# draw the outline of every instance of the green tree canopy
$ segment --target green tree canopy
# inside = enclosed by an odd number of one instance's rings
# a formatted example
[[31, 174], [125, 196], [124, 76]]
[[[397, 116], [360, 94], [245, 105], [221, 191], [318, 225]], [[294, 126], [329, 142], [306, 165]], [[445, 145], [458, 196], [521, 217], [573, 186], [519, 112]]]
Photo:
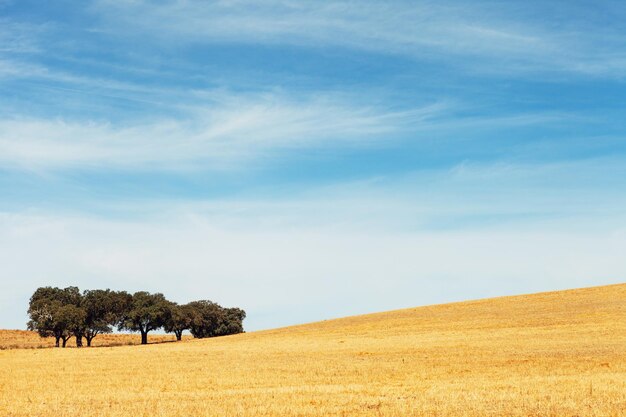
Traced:
[[131, 295], [125, 291], [97, 290], [87, 290], [81, 293], [77, 287], [60, 288], [56, 287], [41, 287], [36, 290], [30, 299], [28, 311], [29, 316], [28, 329], [36, 331], [43, 337], [55, 337], [57, 348], [62, 340], [63, 348], [73, 335], [76, 339], [77, 346], [82, 346], [83, 339], [87, 339], [87, 346], [91, 346], [93, 339], [99, 334], [112, 332], [115, 325], [120, 330], [136, 331], [141, 333], [141, 343], [146, 345], [148, 332], [161, 328], [176, 335], [177, 340], [181, 340], [183, 331], [189, 330], [195, 338], [201, 338], [228, 335], [243, 332], [243, 324], [246, 314], [244, 310], [237, 308], [223, 308], [218, 304], [208, 300], [201, 300], [182, 305], [168, 301], [163, 294], [140, 291]]
[[239, 308], [224, 308], [223, 313], [221, 317], [221, 321], [216, 332], [218, 336], [228, 335], [242, 333], [243, 331], [243, 320], [245, 319], [246, 315], [245, 311]]
[[87, 290], [83, 293], [82, 306], [86, 314], [84, 336], [87, 341], [87, 346], [91, 346], [92, 340], [99, 334], [112, 332], [112, 326], [119, 325], [123, 318], [125, 313], [132, 301], [132, 296], [125, 292], [118, 292], [107, 289], [105, 290]]
[[193, 336], [197, 338], [213, 337], [234, 334], [243, 332], [243, 321], [246, 316], [244, 310], [237, 308], [223, 308], [218, 304], [208, 300], [201, 300], [189, 303], [191, 322], [189, 328]]
[[171, 303], [167, 301], [163, 294], [159, 293], [152, 294], [144, 291], [140, 291], [133, 294], [128, 308], [119, 324], [119, 330], [139, 331], [141, 334], [141, 344], [147, 344], [147, 336], [148, 332], [159, 329], [164, 326], [170, 315], [170, 307]]
[[222, 310], [221, 306], [209, 300], [200, 300], [191, 302], [187, 305], [191, 308], [191, 316], [190, 333], [196, 338], [203, 338], [216, 336], [216, 332], [221, 320]]
[[193, 309], [188, 305], [179, 305], [175, 303], [171, 303], [170, 308], [170, 314], [164, 325], [164, 330], [168, 333], [174, 333], [179, 342], [182, 338], [182, 333], [186, 330], [190, 329], [193, 317]]
[[27, 325], [28, 329], [36, 331], [43, 337], [47, 337], [54, 336], [56, 341], [55, 345], [59, 347], [60, 341], [63, 340], [63, 347], [65, 347], [68, 339], [81, 327], [80, 319], [84, 316], [80, 307], [81, 297], [80, 290], [76, 287], [69, 287], [62, 289], [55, 287], [42, 287], [37, 289], [30, 299], [28, 312], [30, 319]]

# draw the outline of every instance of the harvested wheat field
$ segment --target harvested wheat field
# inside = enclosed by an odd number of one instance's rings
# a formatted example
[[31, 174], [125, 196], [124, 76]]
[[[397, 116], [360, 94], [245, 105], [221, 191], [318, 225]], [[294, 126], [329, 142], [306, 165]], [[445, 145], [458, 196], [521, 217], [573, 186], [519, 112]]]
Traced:
[[[5, 349], [31, 349], [52, 348], [56, 345], [54, 338], [42, 338], [35, 332], [19, 330], [0, 330], [0, 350]], [[97, 347], [119, 346], [126, 345], [138, 345], [142, 342], [139, 334], [102, 334], [94, 338], [92, 346]], [[150, 343], [160, 343], [175, 342], [177, 338], [173, 335], [155, 334], [150, 336]], [[71, 338], [67, 344], [67, 348], [75, 348], [75, 338]], [[186, 339], [191, 336], [185, 336]]]
[[0, 351], [0, 416], [387, 416], [626, 416], [626, 284], [618, 285], [433, 306], [353, 317], [274, 330], [210, 339], [141, 346], [126, 346], [92, 349], [21, 349]]

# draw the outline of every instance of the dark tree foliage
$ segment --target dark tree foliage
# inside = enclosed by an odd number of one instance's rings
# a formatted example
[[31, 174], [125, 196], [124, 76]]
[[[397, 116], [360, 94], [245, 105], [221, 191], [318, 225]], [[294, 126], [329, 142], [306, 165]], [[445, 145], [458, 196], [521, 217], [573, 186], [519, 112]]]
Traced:
[[120, 324], [131, 302], [132, 296], [125, 292], [117, 292], [107, 289], [105, 290], [86, 290], [83, 294], [82, 303], [81, 305], [86, 314], [84, 331], [83, 335], [87, 341], [87, 346], [91, 346], [92, 340], [99, 334], [112, 332], [112, 326], [116, 326]]
[[191, 309], [191, 318], [190, 331], [194, 338], [203, 338], [217, 336], [216, 331], [220, 324], [222, 312], [221, 306], [209, 300], [201, 300], [189, 303], [188, 305]]
[[147, 338], [148, 332], [152, 331], [164, 326], [169, 317], [170, 311], [170, 302], [160, 293], [151, 294], [151, 293], [141, 291], [133, 294], [131, 302], [118, 327], [121, 330], [140, 331], [141, 335], [141, 344], [147, 344]]
[[56, 345], [65, 347], [70, 337], [75, 337], [77, 347], [83, 347], [83, 339], [87, 339], [87, 346], [91, 346], [93, 339], [99, 334], [112, 332], [112, 327], [116, 325], [119, 330], [137, 331], [141, 333], [141, 344], [147, 344], [148, 332], [161, 328], [176, 335], [177, 340], [181, 340], [184, 331], [189, 330], [195, 338], [213, 337], [234, 334], [243, 332], [243, 321], [247, 314], [240, 308], [223, 308], [218, 304], [208, 300], [195, 301], [182, 306], [169, 301], [160, 293], [153, 294], [141, 291], [131, 295], [123, 291], [119, 292], [108, 290], [87, 290], [83, 293], [76, 287], [59, 288], [55, 287], [41, 287], [36, 290], [30, 300], [28, 311], [29, 316], [28, 329], [36, 331], [43, 337], [55, 337]]
[[217, 331], [218, 336], [228, 335], [242, 333], [243, 331], [243, 320], [245, 319], [246, 315], [245, 311], [241, 309], [237, 308], [225, 308], [223, 310], [222, 319]]
[[30, 319], [27, 325], [27, 328], [38, 332], [41, 337], [55, 337], [56, 343], [56, 347], [59, 347], [59, 343], [64, 330], [58, 327], [58, 311], [61, 306], [60, 295], [60, 288], [43, 287], [37, 289], [30, 299], [28, 312]]
[[175, 333], [177, 341], [181, 341], [183, 332], [190, 329], [192, 322], [193, 309], [188, 305], [179, 305], [175, 303], [170, 303], [170, 313], [163, 326], [166, 333]]
[[238, 308], [223, 308], [218, 304], [208, 300], [202, 300], [189, 303], [188, 305], [191, 309], [191, 318], [190, 331], [195, 338], [202, 338], [229, 335], [243, 332], [243, 321], [246, 315], [244, 311]]
[[76, 338], [76, 343], [77, 347], [83, 347], [82, 340], [85, 329], [85, 324], [86, 314], [84, 309], [79, 306], [72, 304], [65, 304], [60, 309], [60, 319], [64, 323], [64, 327], [68, 330], [68, 334], [62, 338], [64, 347], [66, 346], [67, 340], [73, 336]]
[[85, 328], [85, 312], [81, 309], [82, 296], [78, 287], [67, 287], [62, 292], [62, 299], [61, 318], [70, 334], [68, 337], [62, 337], [64, 347], [71, 336], [75, 336], [77, 348], [83, 346], [82, 340]]
[[63, 347], [65, 347], [67, 342], [72, 336], [80, 325], [80, 320], [81, 314], [79, 305], [81, 297], [78, 287], [69, 287], [62, 289], [55, 287], [41, 287], [36, 290], [30, 300], [28, 312], [30, 319], [27, 325], [28, 329], [37, 331], [41, 337], [54, 337], [56, 342], [55, 344], [58, 348], [62, 339]]

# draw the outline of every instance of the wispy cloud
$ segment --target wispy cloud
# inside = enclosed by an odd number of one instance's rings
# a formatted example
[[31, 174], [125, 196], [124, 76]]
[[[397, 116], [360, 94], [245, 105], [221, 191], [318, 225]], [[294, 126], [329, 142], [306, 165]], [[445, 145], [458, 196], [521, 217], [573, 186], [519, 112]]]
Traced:
[[417, 141], [435, 136], [444, 137], [463, 137], [469, 129], [475, 132], [497, 131], [506, 128], [555, 125], [589, 118], [573, 113], [546, 112], [494, 115], [474, 115], [460, 116], [455, 113], [464, 107], [459, 103], [441, 101], [412, 108], [392, 108], [367, 96], [326, 93], [301, 96], [289, 95], [278, 92], [252, 93], [233, 93], [220, 91], [196, 91], [186, 104], [170, 104], [177, 116], [134, 120], [116, 123], [95, 121], [13, 117], [0, 120], [0, 168], [36, 170], [86, 168], [105, 168], [173, 170], [187, 169], [222, 170], [240, 169], [246, 163], [270, 160], [285, 152], [295, 152], [308, 149], [357, 149], [394, 146], [403, 141]]
[[13, 59], [8, 59], [0, 57], [0, 80], [8, 78], [20, 78], [43, 77], [47, 75], [45, 69], [40, 66], [31, 63]]
[[305, 147], [321, 147], [331, 144], [339, 146], [367, 146], [406, 131], [442, 112], [446, 106], [438, 103], [420, 108], [399, 111], [347, 102], [338, 97], [320, 96], [298, 99], [277, 94], [258, 94], [234, 95], [220, 93], [211, 95], [211, 104], [204, 106], [191, 106], [183, 118], [139, 123], [128, 126], [89, 122], [66, 122], [61, 120], [17, 119], [0, 121], [0, 165], [27, 168], [57, 168], [99, 166], [128, 168], [133, 167], [179, 168], [190, 167], [197, 163], [208, 163], [210, 168], [223, 168], [246, 159], [263, 157], [264, 152], [279, 149], [299, 149]]
[[625, 7], [609, 0], [593, 8], [568, 2], [290, 1], [98, 0], [90, 3], [53, 5], [29, 11], [12, 1], [0, 23], [0, 260], [4, 279], [0, 279], [0, 316], [10, 325], [23, 326], [23, 304], [37, 285], [71, 285], [163, 291], [179, 301], [202, 296], [249, 309], [252, 328], [442, 301], [624, 281], [626, 170], [621, 101], [626, 64]]
[[40, 52], [40, 47], [37, 40], [41, 35], [44, 30], [46, 25], [37, 25], [29, 23], [19, 22], [6, 18], [0, 18], [0, 54], [9, 53], [13, 53], [22, 54]]
[[[613, 192], [617, 189], [626, 190], [626, 165], [623, 158], [601, 158], [574, 161], [541, 163], [519, 163], [505, 162], [474, 164], [462, 162], [452, 167], [417, 171], [400, 175], [389, 175], [317, 186], [295, 191], [275, 193], [265, 190], [272, 198], [221, 199], [210, 201], [151, 201], [142, 207], [153, 214], [171, 212], [173, 217], [205, 216], [242, 230], [264, 229], [277, 230], [296, 228], [312, 230], [330, 229], [347, 233], [378, 232], [408, 233], [450, 230], [475, 230], [505, 227], [522, 231], [532, 227], [561, 233], [570, 230], [572, 219], [582, 219], [579, 229], [585, 224], [593, 224], [596, 231], [626, 231], [626, 214], [622, 208], [626, 205], [626, 194]], [[607, 176], [614, 179], [607, 183]]]
[[[313, 47], [331, 45], [446, 62], [454, 66], [463, 66], [474, 70], [511, 73], [556, 71], [592, 75], [622, 76], [626, 70], [625, 38], [610, 25], [589, 32], [585, 27], [586, 15], [571, 15], [556, 28], [549, 18], [541, 19], [512, 4], [496, 7], [491, 3], [474, 2], [470, 4], [421, 2], [357, 2], [341, 1], [323, 2], [255, 1], [227, 2], [169, 1], [158, 4], [142, 1], [123, 2], [100, 0], [95, 10], [104, 17], [103, 31], [157, 37], [160, 42], [179, 42], [198, 43], [237, 42], [257, 44], [293, 44]], [[549, 7], [544, 7], [546, 15], [553, 10]], [[538, 15], [543, 8], [536, 4]], [[579, 28], [571, 22], [580, 22]]]

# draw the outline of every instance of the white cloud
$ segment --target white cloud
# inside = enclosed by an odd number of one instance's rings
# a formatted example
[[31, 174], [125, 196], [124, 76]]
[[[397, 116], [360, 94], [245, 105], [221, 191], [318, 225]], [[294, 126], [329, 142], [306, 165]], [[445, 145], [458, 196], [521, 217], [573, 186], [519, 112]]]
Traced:
[[44, 69], [35, 65], [29, 63], [8, 59], [4, 59], [0, 56], [0, 79], [7, 78], [16, 78], [37, 77], [46, 76], [46, 73]]
[[0, 54], [5, 53], [16, 53], [20, 54], [38, 52], [40, 49], [36, 40], [42, 33], [47, 25], [36, 25], [20, 22], [16, 22], [6, 18], [0, 18]]
[[360, 105], [337, 97], [315, 97], [299, 100], [276, 94], [234, 96], [220, 94], [212, 96], [212, 103], [187, 109], [187, 117], [153, 122], [138, 122], [131, 127], [91, 122], [67, 122], [62, 120], [14, 119], [0, 121], [0, 165], [12, 167], [35, 169], [64, 168], [75, 166], [97, 166], [135, 168], [155, 167], [160, 168], [186, 168], [200, 163], [211, 168], [223, 168], [246, 159], [262, 157], [268, 151], [279, 149], [296, 149], [308, 147], [321, 147], [331, 144], [339, 146], [367, 146], [401, 133], [439, 114], [445, 107], [441, 103], [407, 111], [393, 111], [373, 106]]
[[588, 31], [586, 16], [565, 16], [556, 29], [551, 19], [542, 20], [526, 14], [513, 4], [496, 7], [478, 2], [460, 5], [450, 2], [357, 2], [343, 1], [313, 2], [269, 1], [204, 2], [172, 0], [157, 4], [141, 0], [129, 2], [100, 0], [94, 10], [105, 19], [101, 30], [113, 33], [140, 34], [158, 38], [161, 43], [174, 42], [234, 42], [272, 44], [295, 44], [315, 47], [330, 45], [429, 59], [441, 60], [480, 71], [516, 73], [528, 71], [561, 71], [591, 75], [623, 75], [626, 69], [625, 38], [613, 32], [610, 24]]
[[[12, 326], [22, 325], [27, 296], [38, 285], [71, 285], [162, 291], [180, 301], [203, 296], [249, 309], [251, 328], [458, 299], [625, 281], [623, 255], [626, 244], [623, 193], [626, 163], [617, 159], [528, 166], [503, 163], [489, 166], [462, 164], [447, 172], [423, 172], [401, 179], [376, 178], [300, 193], [290, 198], [200, 202], [147, 201], [133, 208], [134, 220], [79, 215], [30, 212], [0, 213], [0, 317]], [[80, 168], [171, 169], [233, 169], [287, 150], [382, 145], [399, 138], [468, 130], [476, 137], [485, 129], [569, 122], [581, 116], [555, 113], [460, 117], [478, 110], [460, 111], [458, 103], [440, 102], [404, 111], [360, 97], [329, 93], [303, 97], [277, 92], [241, 94], [160, 89], [147, 85], [93, 78], [42, 67], [26, 55], [35, 54], [46, 40], [0, 28], [0, 78], [30, 77], [83, 87], [84, 94], [118, 94], [128, 99], [164, 101], [173, 115], [113, 124], [69, 119], [5, 118], [0, 121], [0, 168], [43, 170]], [[507, 14], [487, 13], [433, 3], [359, 2], [164, 1], [157, 5], [141, 0], [100, 2], [95, 11], [105, 17], [101, 29], [121, 36], [144, 35], [178, 46], [182, 42], [235, 42], [343, 47], [429, 59], [446, 60], [483, 71], [563, 71], [599, 75], [620, 75], [626, 69], [622, 36], [603, 39], [605, 32], [560, 31]], [[570, 142], [552, 140], [551, 146], [567, 147]]]
[[547, 112], [492, 116], [455, 116], [455, 111], [462, 110], [462, 104], [442, 101], [407, 109], [391, 108], [368, 96], [329, 92], [299, 96], [282, 92], [234, 93], [216, 90], [192, 92], [186, 105], [171, 103], [172, 116], [112, 123], [91, 121], [16, 117], [0, 119], [0, 167], [16, 169], [39, 170], [83, 168], [167, 169], [181, 170], [198, 168], [213, 170], [238, 169], [248, 163], [276, 157], [277, 152], [310, 149], [383, 146], [411, 138], [415, 140], [435, 134], [444, 136], [464, 132], [470, 128], [474, 131], [578, 121], [581, 115]]

